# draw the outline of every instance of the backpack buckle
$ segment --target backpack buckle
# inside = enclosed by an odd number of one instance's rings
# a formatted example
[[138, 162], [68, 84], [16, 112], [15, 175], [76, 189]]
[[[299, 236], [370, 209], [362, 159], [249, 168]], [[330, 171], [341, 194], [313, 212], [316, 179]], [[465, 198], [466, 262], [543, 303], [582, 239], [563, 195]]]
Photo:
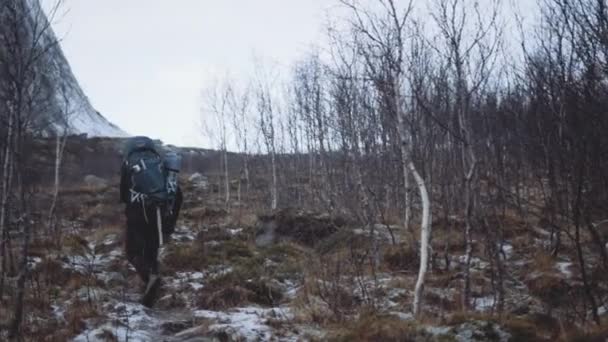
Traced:
[[133, 203], [140, 202], [144, 200], [146, 195], [142, 193], [137, 192], [132, 189], [130, 189], [130, 197], [131, 203]]

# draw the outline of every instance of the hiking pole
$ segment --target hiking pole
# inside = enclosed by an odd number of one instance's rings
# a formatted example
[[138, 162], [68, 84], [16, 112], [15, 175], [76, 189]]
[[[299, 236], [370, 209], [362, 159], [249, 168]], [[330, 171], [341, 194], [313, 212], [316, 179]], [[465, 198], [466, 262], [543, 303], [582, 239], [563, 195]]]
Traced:
[[163, 241], [162, 226], [161, 214], [160, 207], [157, 207], [156, 210], [157, 226], [158, 230], [159, 242], [159, 248], [163, 245]]

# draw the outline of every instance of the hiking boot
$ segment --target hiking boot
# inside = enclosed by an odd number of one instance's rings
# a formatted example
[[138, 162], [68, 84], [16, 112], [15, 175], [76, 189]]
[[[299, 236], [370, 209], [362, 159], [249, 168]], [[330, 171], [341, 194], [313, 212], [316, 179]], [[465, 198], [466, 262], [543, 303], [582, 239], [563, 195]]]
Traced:
[[142, 304], [147, 307], [152, 307], [157, 296], [160, 288], [161, 283], [161, 279], [159, 275], [155, 274], [151, 274], [141, 301]]

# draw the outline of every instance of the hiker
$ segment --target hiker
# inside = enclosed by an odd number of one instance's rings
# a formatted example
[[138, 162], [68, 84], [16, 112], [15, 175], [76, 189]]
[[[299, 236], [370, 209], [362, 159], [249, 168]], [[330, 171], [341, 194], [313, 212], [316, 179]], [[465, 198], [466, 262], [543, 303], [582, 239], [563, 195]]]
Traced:
[[127, 222], [126, 237], [126, 253], [128, 261], [132, 264], [146, 286], [142, 300], [142, 304], [148, 306], [152, 305], [161, 284], [159, 272], [158, 252], [160, 246], [169, 239], [175, 228], [182, 202], [182, 194], [177, 179], [181, 160], [178, 154], [169, 153], [163, 158], [156, 148], [153, 141], [147, 137], [138, 136], [128, 139], [124, 153], [124, 158], [121, 169], [120, 200], [126, 204], [125, 213]]

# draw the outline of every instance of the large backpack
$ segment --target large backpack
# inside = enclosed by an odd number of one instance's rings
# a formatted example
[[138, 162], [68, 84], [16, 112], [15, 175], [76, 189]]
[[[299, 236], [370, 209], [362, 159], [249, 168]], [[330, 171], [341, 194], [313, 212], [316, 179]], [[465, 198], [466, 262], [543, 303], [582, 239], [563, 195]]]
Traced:
[[130, 192], [130, 203], [139, 203], [145, 207], [165, 207], [170, 198], [167, 189], [167, 171], [164, 165], [163, 159], [157, 151], [153, 141], [149, 138], [145, 137], [134, 137], [128, 142], [126, 150], [125, 169], [129, 180]]

